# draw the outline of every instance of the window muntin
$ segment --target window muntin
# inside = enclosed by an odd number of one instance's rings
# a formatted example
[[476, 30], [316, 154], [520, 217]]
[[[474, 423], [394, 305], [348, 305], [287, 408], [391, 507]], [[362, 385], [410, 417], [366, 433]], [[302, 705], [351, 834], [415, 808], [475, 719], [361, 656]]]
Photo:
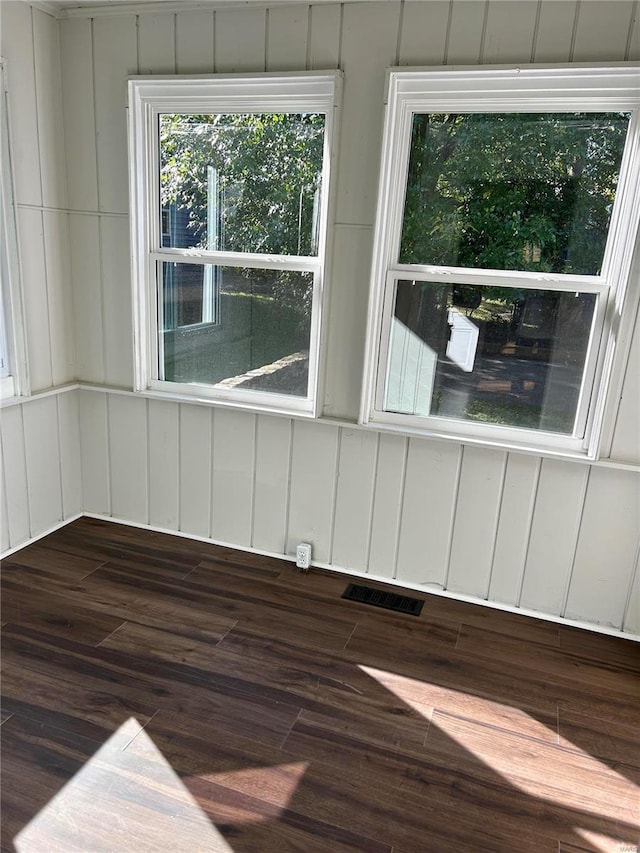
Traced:
[[[130, 80], [130, 143], [134, 164], [131, 175], [133, 264], [136, 324], [136, 386], [261, 409], [315, 414], [319, 358], [320, 320], [327, 246], [328, 194], [334, 119], [340, 73], [310, 73], [299, 75], [257, 75], [204, 78], [159, 78]], [[191, 345], [193, 358], [183, 350]]]
[[[615, 332], [621, 320], [640, 212], [639, 139], [638, 109], [640, 102], [637, 69], [604, 67], [587, 69], [530, 67], [515, 69], [446, 69], [391, 71], [376, 226], [361, 423], [374, 422], [394, 429], [523, 448], [595, 455], [606, 412], [604, 403], [616, 350]], [[590, 336], [580, 371], [581, 383], [570, 433], [566, 423], [542, 416], [536, 426], [524, 423], [510, 406], [496, 406], [491, 419], [474, 407], [440, 413], [429, 387], [422, 388], [417, 411], [397, 412], [403, 373], [398, 371], [398, 322], [396, 307], [399, 281], [459, 286], [492, 289], [539, 290], [596, 297], [592, 314], [582, 320]], [[524, 148], [545, 129], [572, 135], [575, 151], [581, 149], [594, 157], [607, 150], [600, 173], [609, 175], [604, 181], [587, 180], [575, 195], [580, 202], [564, 216], [556, 215], [550, 227], [541, 227], [536, 205], [563, 188], [539, 181], [557, 156], [552, 146], [541, 147], [528, 172], [498, 156], [496, 169], [489, 168], [496, 154], [504, 155], [504, 132], [494, 128], [502, 122], [521, 128]], [[477, 158], [474, 165], [457, 156], [437, 162], [446, 145], [442, 138], [418, 148], [415, 135], [434, 119], [436, 124], [462, 116], [461, 125], [474, 125], [475, 135], [489, 116], [486, 142], [471, 146], [468, 139], [460, 147]], [[501, 241], [491, 239], [491, 229], [473, 228], [479, 220], [472, 203], [506, 189], [519, 203], [498, 205], [493, 218], [508, 236]], [[416, 204], [415, 195], [420, 192], [420, 178], [432, 186], [426, 203]], [[440, 371], [445, 374], [446, 346]], [[555, 257], [549, 247], [561, 246]], [[498, 184], [491, 185], [492, 172]]]

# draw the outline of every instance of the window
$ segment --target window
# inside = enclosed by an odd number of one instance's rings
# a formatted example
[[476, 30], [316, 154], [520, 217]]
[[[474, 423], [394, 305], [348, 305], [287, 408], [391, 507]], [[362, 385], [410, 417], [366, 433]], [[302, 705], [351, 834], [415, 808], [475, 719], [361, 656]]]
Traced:
[[339, 74], [225, 76], [202, 78], [136, 78], [129, 82], [133, 269], [136, 328], [136, 388], [189, 395], [232, 405], [315, 415], [319, 354], [321, 308], [324, 289], [331, 152]]
[[22, 311], [13, 191], [11, 176], [11, 165], [8, 126], [8, 115], [5, 65], [3, 60], [0, 64], [0, 284], [0, 399], [16, 396], [27, 391], [26, 361], [23, 337]]
[[393, 428], [505, 445], [595, 456], [618, 326], [624, 303], [638, 298], [627, 286], [640, 206], [638, 109], [640, 104], [638, 68], [593, 68], [449, 69], [390, 71], [369, 319], [367, 362], [361, 420]]

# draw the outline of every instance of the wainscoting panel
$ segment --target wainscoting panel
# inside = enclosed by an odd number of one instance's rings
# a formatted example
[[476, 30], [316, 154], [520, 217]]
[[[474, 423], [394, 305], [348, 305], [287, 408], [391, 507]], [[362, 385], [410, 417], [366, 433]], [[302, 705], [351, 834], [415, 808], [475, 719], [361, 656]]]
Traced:
[[253, 500], [254, 504], [253, 513], [252, 546], [257, 549], [275, 553], [285, 553], [288, 513], [293, 424], [290, 419], [266, 415], [260, 415], [257, 420], [255, 456], [255, 478]]
[[447, 581], [447, 588], [453, 591], [463, 591], [478, 598], [486, 598], [488, 594], [506, 468], [507, 454], [475, 447], [465, 447], [462, 461]]
[[160, 400], [148, 400], [148, 424], [147, 428], [149, 455], [149, 521], [151, 525], [165, 529], [178, 530], [179, 524], [179, 498], [180, 494], [179, 483], [179, 404]]
[[404, 487], [396, 577], [399, 581], [436, 586], [444, 589], [446, 584], [463, 452], [463, 448], [452, 443], [411, 438], [409, 444]]
[[207, 406], [186, 405], [180, 405], [179, 435], [180, 439], [179, 458], [179, 530], [192, 535], [208, 537], [211, 531], [212, 433], [211, 429], [213, 410]]
[[67, 519], [75, 518], [82, 510], [82, 500], [79, 439], [78, 390], [68, 390], [53, 394], [29, 398], [21, 403], [8, 406], [0, 410], [0, 432], [2, 448], [2, 473], [0, 479], [1, 498], [0, 515], [2, 552], [16, 548], [47, 532]]
[[542, 464], [531, 528], [522, 594], [519, 605], [526, 608], [560, 615], [565, 602], [577, 541], [590, 467], [546, 458]]

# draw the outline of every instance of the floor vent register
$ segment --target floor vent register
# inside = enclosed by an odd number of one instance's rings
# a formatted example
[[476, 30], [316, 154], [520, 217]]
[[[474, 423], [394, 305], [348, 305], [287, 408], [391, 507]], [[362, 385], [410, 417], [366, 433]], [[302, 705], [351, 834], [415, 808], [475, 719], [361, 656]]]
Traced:
[[424, 601], [414, 598], [362, 585], [349, 584], [341, 597], [350, 600], [406, 614], [420, 616]]

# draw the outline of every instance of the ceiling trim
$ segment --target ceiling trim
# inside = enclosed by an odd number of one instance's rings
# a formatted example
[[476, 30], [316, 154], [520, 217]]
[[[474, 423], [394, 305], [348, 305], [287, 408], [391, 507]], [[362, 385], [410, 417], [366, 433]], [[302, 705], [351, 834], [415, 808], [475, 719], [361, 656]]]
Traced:
[[[112, 0], [112, 2], [84, 2], [80, 0], [75, 3], [71, 0], [26, 0], [31, 6], [59, 19], [72, 18], [88, 18], [126, 14], [163, 13], [169, 14], [187, 11], [263, 8], [281, 6], [339, 4], [343, 2], [355, 3], [360, 2], [388, 2], [388, 0]], [[391, 0], [399, 4], [400, 0]]]

